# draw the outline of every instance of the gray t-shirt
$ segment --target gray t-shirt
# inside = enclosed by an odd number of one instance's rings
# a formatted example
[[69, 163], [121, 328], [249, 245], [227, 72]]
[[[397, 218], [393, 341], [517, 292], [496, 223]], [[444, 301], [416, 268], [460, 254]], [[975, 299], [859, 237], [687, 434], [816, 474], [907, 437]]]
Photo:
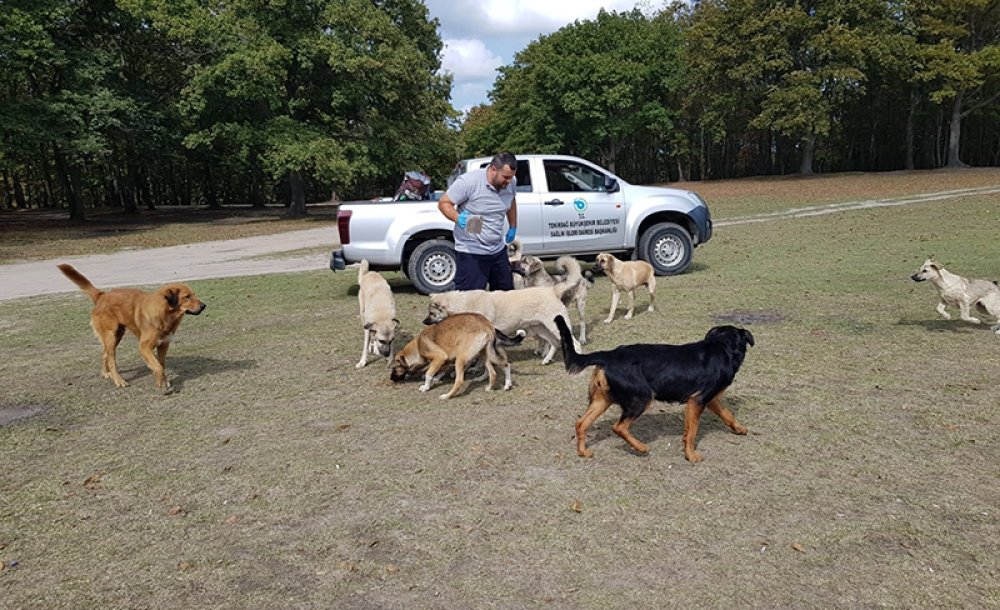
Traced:
[[[512, 179], [509, 185], [498, 192], [487, 182], [487, 168], [470, 171], [458, 177], [448, 189], [447, 194], [459, 213], [467, 210], [470, 214], [467, 229], [475, 230], [481, 221], [481, 229], [478, 233], [470, 232], [455, 225], [454, 229], [455, 247], [456, 251], [474, 254], [495, 254], [505, 247], [504, 230], [506, 215], [515, 197], [516, 191], [516, 178]], [[473, 219], [478, 216], [480, 220]]]

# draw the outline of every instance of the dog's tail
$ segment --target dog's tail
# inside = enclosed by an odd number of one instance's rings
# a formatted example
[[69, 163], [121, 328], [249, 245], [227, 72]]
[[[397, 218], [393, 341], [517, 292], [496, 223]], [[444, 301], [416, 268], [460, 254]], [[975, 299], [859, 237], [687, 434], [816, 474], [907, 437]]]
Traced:
[[58, 267], [63, 274], [75, 284], [85, 293], [90, 297], [95, 304], [104, 292], [97, 288], [84, 276], [69, 264], [59, 264]]
[[584, 280], [579, 262], [574, 258], [570, 256], [563, 256], [556, 260], [556, 268], [565, 274], [559, 283], [555, 284], [553, 288], [556, 295], [564, 304], [564, 305], [571, 301], [576, 289]]
[[366, 259], [362, 259], [359, 264], [358, 279], [359, 284], [360, 284], [362, 277], [369, 272], [369, 264]]
[[605, 361], [604, 355], [608, 352], [596, 352], [588, 354], [581, 354], [576, 351], [572, 334], [567, 322], [563, 316], [559, 314], [554, 320], [560, 334], [566, 370], [571, 373], [578, 373], [588, 366], [595, 365], [604, 365]]
[[512, 338], [498, 330], [495, 331], [495, 336], [494, 345], [505, 346], [515, 346], [520, 344], [526, 335], [525, 331], [519, 329]]

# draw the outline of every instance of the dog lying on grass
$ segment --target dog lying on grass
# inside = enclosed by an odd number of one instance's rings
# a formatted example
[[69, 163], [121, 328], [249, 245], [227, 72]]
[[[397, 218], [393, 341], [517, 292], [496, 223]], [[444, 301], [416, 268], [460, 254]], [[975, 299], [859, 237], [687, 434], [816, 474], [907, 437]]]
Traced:
[[391, 366], [393, 355], [393, 342], [400, 323], [396, 316], [394, 298], [388, 283], [380, 274], [369, 270], [368, 260], [362, 260], [359, 267], [358, 279], [359, 285], [358, 298], [364, 333], [362, 355], [355, 368], [363, 368], [368, 362], [369, 354], [379, 354], [385, 357]]
[[139, 338], [139, 353], [153, 374], [156, 386], [165, 392], [172, 389], [165, 372], [165, 361], [171, 340], [185, 315], [199, 315], [207, 306], [196, 297], [192, 289], [183, 284], [167, 285], [149, 293], [133, 288], [117, 288], [106, 291], [98, 289], [84, 276], [69, 264], [59, 264], [59, 270], [93, 300], [94, 307], [91, 313], [91, 326], [103, 346], [102, 365], [102, 376], [113, 380], [117, 387], [125, 387], [129, 385], [119, 374], [116, 361], [116, 349], [127, 330]]
[[448, 393], [440, 395], [440, 399], [448, 399], [454, 396], [463, 386], [466, 366], [479, 358], [484, 364], [489, 380], [487, 391], [491, 391], [496, 380], [495, 366], [503, 367], [505, 375], [504, 391], [512, 387], [511, 369], [504, 347], [518, 345], [526, 334], [520, 330], [515, 337], [510, 337], [496, 330], [484, 316], [476, 313], [460, 313], [448, 317], [436, 324], [426, 327], [397, 354], [392, 364], [391, 380], [397, 382], [404, 380], [407, 374], [426, 368], [424, 383], [420, 387], [420, 391], [428, 391], [439, 378], [438, 374], [450, 362], [454, 362], [456, 380]]
[[611, 429], [639, 453], [647, 453], [649, 448], [630, 433], [630, 426], [656, 400], [686, 404], [683, 439], [685, 459], [694, 463], [703, 459], [695, 450], [700, 417], [706, 407], [718, 416], [735, 434], [744, 435], [748, 432], [719, 400], [734, 379], [745, 357], [747, 348], [754, 345], [754, 338], [750, 331], [731, 326], [718, 326], [710, 329], [703, 340], [683, 345], [651, 344], [624, 345], [612, 350], [583, 354], [576, 353], [565, 319], [558, 317], [554, 320], [560, 331], [566, 369], [575, 374], [590, 366], [595, 366], [589, 385], [589, 404], [584, 414], [576, 423], [577, 452], [580, 457], [593, 457], [593, 452], [585, 446], [587, 429], [613, 404], [620, 404], [623, 414]]
[[1000, 336], [1000, 285], [995, 281], [966, 278], [948, 271], [931, 259], [927, 259], [918, 271], [911, 276], [912, 280], [917, 282], [930, 281], [936, 285], [940, 292], [940, 301], [936, 308], [937, 312], [945, 319], [951, 319], [951, 315], [946, 310], [946, 305], [957, 306], [962, 320], [979, 325], [981, 320], [971, 315], [973, 306], [997, 319], [998, 323], [990, 328]]

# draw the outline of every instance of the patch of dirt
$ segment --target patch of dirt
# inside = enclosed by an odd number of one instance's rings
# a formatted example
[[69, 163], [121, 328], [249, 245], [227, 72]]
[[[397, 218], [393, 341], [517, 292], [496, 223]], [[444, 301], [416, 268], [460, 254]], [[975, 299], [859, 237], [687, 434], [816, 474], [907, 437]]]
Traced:
[[766, 310], [735, 310], [717, 315], [712, 318], [717, 322], [721, 323], [738, 324], [771, 324], [783, 322], [787, 320], [786, 316], [778, 312]]
[[18, 420], [34, 417], [42, 413], [45, 408], [38, 406], [18, 406], [0, 405], [0, 426], [6, 425]]

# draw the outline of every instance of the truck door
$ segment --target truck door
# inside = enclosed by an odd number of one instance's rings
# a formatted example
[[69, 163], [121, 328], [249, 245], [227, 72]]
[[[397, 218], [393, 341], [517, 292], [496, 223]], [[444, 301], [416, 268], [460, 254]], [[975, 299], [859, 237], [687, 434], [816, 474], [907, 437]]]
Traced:
[[546, 254], [590, 252], [621, 249], [625, 244], [624, 221], [625, 217], [624, 198], [621, 191], [608, 192], [605, 187], [606, 174], [595, 167], [575, 160], [553, 158], [543, 160], [543, 164], [546, 192], [540, 193], [542, 213], [543, 248]]
[[541, 206], [541, 194], [538, 186], [532, 179], [530, 160], [519, 160], [516, 177], [517, 182], [516, 197], [518, 221], [517, 238], [521, 243], [525, 254], [540, 254], [543, 250], [543, 222]]

